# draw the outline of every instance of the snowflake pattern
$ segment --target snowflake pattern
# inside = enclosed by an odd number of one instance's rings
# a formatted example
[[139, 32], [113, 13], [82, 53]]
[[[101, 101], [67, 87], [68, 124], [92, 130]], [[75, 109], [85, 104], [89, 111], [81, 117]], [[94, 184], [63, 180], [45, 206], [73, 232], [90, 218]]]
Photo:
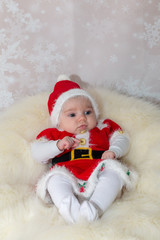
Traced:
[[127, 13], [128, 15], [129, 11], [129, 6], [127, 5], [123, 6], [122, 9], [123, 13]]
[[3, 90], [1, 91], [0, 89], [0, 107], [1, 109], [5, 108], [9, 106], [14, 102], [13, 97], [11, 92]]
[[109, 59], [112, 64], [113, 62], [113, 64], [118, 62], [118, 58], [115, 54], [109, 57], [111, 58]]
[[155, 21], [153, 25], [149, 23], [149, 24], [145, 22], [144, 21], [145, 33], [143, 33], [142, 38], [147, 41], [149, 47], [152, 48], [155, 46], [158, 46], [160, 43], [160, 19], [156, 20], [158, 21]]
[[90, 34], [90, 38], [94, 38], [99, 40], [104, 41], [104, 40], [106, 36], [114, 33], [113, 28], [114, 30], [114, 22], [113, 22], [108, 18], [104, 19], [103, 18], [100, 22], [98, 19], [95, 19], [91, 22], [87, 22], [85, 26], [85, 27]]
[[[68, 74], [77, 74], [85, 82], [95, 85], [112, 86], [117, 79], [117, 88], [125, 89], [130, 93], [136, 92], [139, 96], [148, 95], [159, 99], [159, 89], [150, 84], [150, 75], [147, 75], [144, 80], [144, 68], [148, 71], [153, 73], [155, 81], [158, 81], [160, 74], [158, 64], [160, 56], [155, 50], [160, 44], [160, 22], [159, 18], [160, 4], [158, 0], [136, 1], [120, 1], [116, 0], [112, 1], [96, 0], [72, 1], [45, 0], [45, 5], [43, 0], [28, 1], [4, 0], [0, 0], [0, 88], [0, 111], [6, 108], [16, 100], [20, 99], [26, 95], [32, 95], [42, 91], [50, 91], [53, 87], [58, 75], [63, 73]], [[150, 51], [150, 56], [147, 49], [142, 46], [142, 41], [145, 41]], [[132, 69], [139, 69], [139, 72], [136, 71], [130, 79]], [[144, 53], [147, 57], [144, 63]], [[139, 90], [139, 84], [144, 86]], [[145, 12], [141, 17], [142, 10]], [[101, 78], [101, 82], [96, 80]]]
[[[123, 84], [121, 85], [120, 86], [118, 82], [115, 83], [114, 87], [121, 92], [126, 93], [127, 93], [132, 96], [142, 97], [146, 98], [148, 97], [152, 98], [153, 97], [151, 91], [151, 87], [145, 85], [145, 81], [143, 81], [140, 79], [135, 79], [132, 77], [130, 77], [128, 81], [124, 80], [123, 79]], [[155, 98], [160, 101], [160, 96], [159, 94], [155, 94]]]
[[65, 58], [64, 56], [57, 52], [56, 53], [57, 47], [54, 43], [46, 42], [48, 41], [44, 41], [36, 44], [32, 50], [32, 54], [31, 54], [27, 56], [27, 60], [33, 65], [36, 73], [44, 73], [46, 69], [50, 72], [56, 72], [56, 65], [54, 65], [54, 62], [60, 62], [64, 60]]

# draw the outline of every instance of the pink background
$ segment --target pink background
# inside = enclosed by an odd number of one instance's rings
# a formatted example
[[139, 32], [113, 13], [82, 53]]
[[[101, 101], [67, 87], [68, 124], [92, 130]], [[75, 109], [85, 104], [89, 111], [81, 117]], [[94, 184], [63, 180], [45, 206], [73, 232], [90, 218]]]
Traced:
[[141, 97], [148, 97], [160, 101], [160, 0], [51, 0], [0, 0], [0, 111], [4, 110], [16, 101], [28, 95], [33, 95], [43, 91], [52, 91], [55, 82], [59, 74], [76, 75], [86, 83], [96, 86], [103, 86], [116, 89]]

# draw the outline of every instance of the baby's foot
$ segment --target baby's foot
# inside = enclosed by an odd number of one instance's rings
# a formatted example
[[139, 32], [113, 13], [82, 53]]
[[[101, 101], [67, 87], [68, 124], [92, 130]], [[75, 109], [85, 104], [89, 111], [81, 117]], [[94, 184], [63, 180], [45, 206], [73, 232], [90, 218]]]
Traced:
[[80, 218], [87, 220], [88, 222], [92, 222], [98, 219], [99, 217], [98, 210], [91, 202], [86, 200], [86, 201], [83, 202], [80, 207]]
[[64, 198], [61, 203], [59, 209], [60, 214], [62, 215], [66, 222], [71, 223], [76, 223], [78, 221], [79, 217], [79, 213], [80, 205], [78, 201], [75, 197], [67, 196], [69, 197]]

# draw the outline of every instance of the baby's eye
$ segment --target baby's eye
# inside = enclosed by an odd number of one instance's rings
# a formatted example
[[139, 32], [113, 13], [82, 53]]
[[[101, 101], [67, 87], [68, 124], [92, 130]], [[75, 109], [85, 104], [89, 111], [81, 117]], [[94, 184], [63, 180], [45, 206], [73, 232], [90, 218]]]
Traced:
[[69, 117], [75, 117], [77, 115], [75, 113], [71, 113], [70, 112]]
[[85, 115], [90, 115], [92, 111], [90, 110], [86, 111], [85, 110]]

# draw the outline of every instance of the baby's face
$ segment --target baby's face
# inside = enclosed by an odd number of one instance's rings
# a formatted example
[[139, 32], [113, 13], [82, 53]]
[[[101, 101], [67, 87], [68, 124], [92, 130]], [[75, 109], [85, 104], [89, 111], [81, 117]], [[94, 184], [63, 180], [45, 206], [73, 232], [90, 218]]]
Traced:
[[71, 98], [64, 103], [59, 117], [59, 128], [70, 133], [74, 134], [78, 134], [84, 131], [90, 130], [94, 128], [97, 124], [97, 121], [95, 113], [91, 103], [88, 98], [87, 98], [79, 96], [77, 97]]

